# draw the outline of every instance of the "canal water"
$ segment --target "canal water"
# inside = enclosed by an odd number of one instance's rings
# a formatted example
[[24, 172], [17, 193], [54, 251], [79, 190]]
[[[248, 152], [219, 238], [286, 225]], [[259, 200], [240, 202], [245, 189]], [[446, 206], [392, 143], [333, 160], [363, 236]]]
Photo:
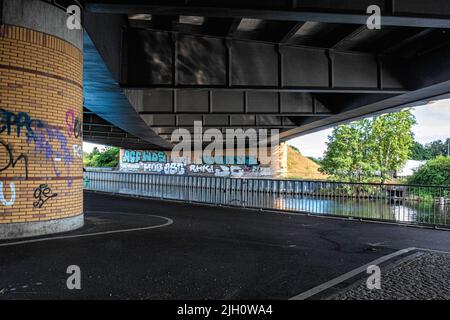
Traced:
[[268, 209], [324, 215], [398, 222], [409, 224], [420, 224], [438, 226], [450, 226], [450, 204], [441, 205], [435, 202], [417, 202], [407, 203], [403, 201], [395, 201], [388, 199], [375, 200], [354, 198], [318, 196], [307, 196], [299, 194], [290, 194], [261, 192], [237, 191], [206, 188], [158, 185], [105, 181], [90, 181], [85, 184], [85, 189], [89, 190], [161, 199], [180, 200], [194, 202], [240, 207]]

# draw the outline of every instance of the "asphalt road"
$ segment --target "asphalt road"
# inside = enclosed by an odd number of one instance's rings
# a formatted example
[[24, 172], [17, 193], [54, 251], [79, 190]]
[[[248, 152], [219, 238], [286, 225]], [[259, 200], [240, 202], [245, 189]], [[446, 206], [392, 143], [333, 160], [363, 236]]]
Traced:
[[[450, 231], [445, 231], [297, 215], [175, 203], [85, 192], [86, 226], [78, 231], [46, 237], [45, 241], [19, 243], [14, 244], [9, 241], [0, 242], [0, 299], [70, 299], [74, 298], [99, 299], [288, 299], [371, 261], [403, 248], [414, 247], [450, 251]], [[69, 275], [65, 271], [72, 264], [81, 268], [81, 290], [69, 290], [65, 284]]]

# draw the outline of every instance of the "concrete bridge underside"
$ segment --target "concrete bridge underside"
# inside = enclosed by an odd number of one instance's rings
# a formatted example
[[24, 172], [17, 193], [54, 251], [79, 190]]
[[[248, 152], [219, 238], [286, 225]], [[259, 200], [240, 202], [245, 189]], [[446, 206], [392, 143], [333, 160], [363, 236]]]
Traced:
[[[170, 135], [175, 128], [193, 129], [194, 121], [201, 121], [205, 128], [260, 128], [279, 129], [283, 140], [362, 117], [446, 97], [450, 94], [450, 3], [446, 0], [350, 0], [346, 1], [312, 0], [280, 0], [151, 1], [115, 1], [83, 0], [75, 1], [81, 8], [84, 31], [67, 29], [67, 8], [75, 0], [0, 0], [0, 238], [25, 237], [71, 230], [83, 226], [83, 140], [134, 149], [171, 150]], [[382, 14], [381, 29], [371, 31], [366, 25], [368, 5], [379, 5]]]
[[[106, 1], [85, 0], [80, 2], [84, 7], [83, 23], [85, 28], [84, 53], [84, 95], [85, 99], [84, 140], [126, 146], [131, 144], [154, 149], [170, 149], [170, 135], [175, 128], [192, 128], [194, 120], [202, 121], [204, 127], [227, 128], [279, 128], [283, 140], [322, 129], [354, 119], [446, 97], [450, 91], [450, 2], [441, 0], [431, 1], [411, 0], [331, 1], [189, 1]], [[381, 8], [381, 29], [368, 29], [366, 22], [369, 16], [366, 12], [368, 6], [374, 4]]]

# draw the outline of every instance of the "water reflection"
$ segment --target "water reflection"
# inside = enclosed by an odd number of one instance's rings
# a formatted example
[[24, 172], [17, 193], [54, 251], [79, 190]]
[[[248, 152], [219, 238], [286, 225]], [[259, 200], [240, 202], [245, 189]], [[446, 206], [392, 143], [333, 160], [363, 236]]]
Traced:
[[85, 184], [85, 189], [91, 190], [149, 197], [154, 198], [179, 200], [235, 206], [281, 210], [297, 212], [304, 212], [322, 215], [330, 215], [411, 223], [429, 224], [445, 226], [450, 224], [450, 206], [440, 206], [434, 203], [412, 203], [392, 202], [388, 199], [378, 200], [346, 198], [333, 198], [325, 196], [303, 196], [299, 194], [284, 194], [264, 192], [248, 192], [244, 190], [237, 191], [233, 190], [227, 192], [219, 188], [201, 188], [129, 183], [102, 181], [91, 181]]

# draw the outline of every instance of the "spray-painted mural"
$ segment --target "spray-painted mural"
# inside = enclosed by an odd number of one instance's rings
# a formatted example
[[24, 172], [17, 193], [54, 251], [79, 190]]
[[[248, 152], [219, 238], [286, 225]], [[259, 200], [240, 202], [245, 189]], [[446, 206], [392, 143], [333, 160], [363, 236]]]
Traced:
[[[74, 144], [72, 150], [68, 146], [69, 142], [66, 135], [76, 138], [80, 137], [76, 124], [78, 117], [75, 118], [73, 125], [72, 130], [65, 133], [57, 127], [50, 125], [41, 119], [33, 118], [26, 112], [16, 112], [0, 108], [0, 150], [0, 170], [2, 181], [0, 181], [0, 204], [7, 207], [12, 207], [16, 199], [16, 183], [13, 181], [28, 181], [29, 175], [29, 166], [31, 158], [42, 166], [48, 164], [52, 169], [52, 175], [59, 178], [63, 172], [66, 173], [67, 186], [71, 188], [73, 181], [71, 171], [71, 166], [75, 158], [80, 159], [79, 164], [81, 163], [82, 153], [82, 149], [81, 145]], [[41, 208], [48, 199], [56, 196], [56, 193], [52, 193], [50, 187], [46, 184], [41, 184], [34, 192], [34, 196], [38, 201], [32, 204], [34, 208]], [[14, 142], [25, 141], [26, 148], [22, 145], [22, 150], [27, 149], [32, 151], [27, 153], [22, 152], [18, 153], [14, 147]], [[75, 114], [71, 108], [69, 115]], [[6, 141], [2, 138], [15, 141], [13, 142]], [[51, 178], [48, 175], [43, 178]], [[45, 159], [44, 161], [35, 159]], [[66, 119], [72, 119], [70, 116]]]
[[228, 156], [220, 157], [210, 157], [204, 156], [202, 160], [203, 164], [193, 164], [189, 157], [171, 158], [170, 152], [158, 151], [126, 150], [121, 150], [120, 155], [120, 170], [124, 171], [156, 173], [161, 174], [184, 175], [205, 175], [221, 177], [267, 177], [272, 175], [271, 167], [265, 166], [260, 166], [258, 160], [252, 156], [238, 156], [232, 157]]

